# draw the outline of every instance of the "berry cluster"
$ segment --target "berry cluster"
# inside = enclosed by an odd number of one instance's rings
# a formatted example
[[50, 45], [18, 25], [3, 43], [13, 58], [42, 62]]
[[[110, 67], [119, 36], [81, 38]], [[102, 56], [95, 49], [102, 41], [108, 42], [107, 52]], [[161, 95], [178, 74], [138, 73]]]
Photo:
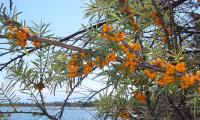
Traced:
[[[14, 26], [7, 26], [8, 30], [7, 34], [6, 35], [7, 38], [11, 40], [16, 40], [14, 41], [15, 43], [15, 44], [23, 48], [26, 47], [28, 38], [30, 37], [30, 35], [28, 31], [29, 31], [28, 28], [24, 27], [19, 28]], [[41, 47], [41, 42], [34, 40], [33, 39], [32, 43], [34, 46], [38, 48]]]

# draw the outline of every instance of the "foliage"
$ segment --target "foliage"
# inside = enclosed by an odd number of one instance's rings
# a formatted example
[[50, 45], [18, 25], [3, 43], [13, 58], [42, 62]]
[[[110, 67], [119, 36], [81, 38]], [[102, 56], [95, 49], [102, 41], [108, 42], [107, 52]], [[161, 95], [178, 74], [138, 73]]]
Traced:
[[[16, 17], [19, 14], [14, 11], [12, 16], [7, 16], [5, 8], [1, 7], [1, 20], [1, 37], [8, 40], [7, 47], [11, 48], [0, 55], [1, 56], [8, 54], [17, 54], [18, 56], [5, 63], [1, 64], [1, 70], [8, 68], [8, 79], [21, 84], [20, 91], [33, 97], [30, 100], [38, 104], [38, 108], [43, 112], [35, 114], [45, 115], [51, 119], [61, 119], [63, 114], [64, 107], [75, 88], [79, 87], [84, 78], [97, 71], [96, 78], [104, 78], [107, 86], [94, 93], [90, 98], [99, 93], [99, 102], [96, 107], [99, 112], [99, 117], [115, 119], [119, 118], [128, 119], [178, 119], [182, 120], [191, 119], [196, 119], [200, 118], [199, 103], [200, 86], [199, 55], [200, 49], [198, 45], [199, 37], [199, 26], [200, 20], [199, 7], [199, 1], [189, 1], [183, 0], [174, 1], [166, 0], [162, 1], [148, 0], [91, 0], [91, 4], [87, 4], [85, 17], [90, 17], [90, 21], [104, 21], [93, 26], [87, 27], [84, 26], [84, 30], [75, 33], [65, 38], [61, 39], [54, 37], [48, 29], [49, 25], [44, 23], [39, 24], [33, 23], [33, 27], [28, 27], [17, 21]], [[42, 92], [44, 88], [51, 91], [55, 94], [57, 88], [67, 86], [70, 90], [64, 101], [59, 113], [54, 116], [49, 114], [46, 110], [44, 99]], [[35, 52], [36, 58], [30, 62], [24, 63], [23, 57]], [[2, 90], [12, 90], [2, 87]], [[81, 36], [75, 39], [72, 38], [79, 35]]]

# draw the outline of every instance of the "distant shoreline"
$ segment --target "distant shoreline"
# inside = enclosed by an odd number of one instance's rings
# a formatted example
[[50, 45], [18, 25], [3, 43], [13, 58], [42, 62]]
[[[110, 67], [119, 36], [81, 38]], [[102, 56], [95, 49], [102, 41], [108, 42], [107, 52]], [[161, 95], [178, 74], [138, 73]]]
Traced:
[[[90, 108], [88, 107], [94, 108], [95, 107], [95, 103], [93, 101], [92, 103], [90, 102], [88, 103], [68, 103], [64, 106], [67, 107], [74, 107], [87, 108], [85, 107]], [[38, 105], [37, 104], [23, 103], [18, 103], [14, 104], [11, 104], [14, 105], [16, 107], [38, 107]], [[46, 103], [45, 106], [50, 107], [61, 107], [62, 105], [62, 103], [60, 102], [57, 102], [53, 103]], [[12, 107], [12, 106], [8, 104], [1, 104], [0, 107]]]
[[[95, 108], [95, 106], [66, 106], [64, 107], [77, 108]], [[13, 105], [16, 107], [38, 107], [35, 105], [30, 106], [24, 105]], [[46, 107], [60, 107], [62, 106], [50, 105], [46, 105]], [[13, 106], [5, 105], [0, 105], [0, 109], [2, 107], [11, 107]]]

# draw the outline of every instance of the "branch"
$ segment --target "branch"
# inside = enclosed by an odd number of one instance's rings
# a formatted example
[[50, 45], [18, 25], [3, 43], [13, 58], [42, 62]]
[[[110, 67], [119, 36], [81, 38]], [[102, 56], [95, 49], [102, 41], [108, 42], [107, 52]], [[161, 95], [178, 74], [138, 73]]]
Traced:
[[[59, 40], [59, 43], [58, 41], [54, 41], [42, 38], [37, 38], [39, 37], [33, 38], [35, 37], [30, 38], [30, 40], [35, 40], [39, 42], [43, 42], [48, 44], [57, 46], [69, 49], [76, 51], [86, 52], [90, 52], [88, 51], [90, 50], [84, 49], [70, 45], [64, 44], [62, 43], [61, 45], [61, 42], [67, 41], [74, 37], [83, 33], [87, 31], [86, 29], [84, 29], [79, 31], [78, 31], [64, 38]], [[95, 28], [95, 29], [100, 27], [107, 22], [105, 21], [98, 23], [88, 28], [87, 28], [88, 30], [93, 29]]]
[[[63, 42], [72, 38], [83, 33], [87, 31], [88, 30], [84, 29], [83, 30], [76, 32], [64, 38], [59, 40], [61, 42]], [[94, 25], [92, 27], [86, 28], [89, 29], [89, 30], [97, 27], [98, 28], [102, 26], [102, 25], [106, 23], [106, 21], [105, 21], [98, 23]]]
[[57, 41], [51, 40], [45, 38], [41, 38], [34, 36], [32, 36], [28, 38], [30, 39], [28, 40], [33, 41], [37, 41], [43, 43], [47, 43], [49, 45], [54, 45], [60, 47], [65, 48], [76, 51], [88, 53], [90, 51], [87, 49], [85, 49], [78, 47], [70, 45], [60, 42], [62, 40]]
[[10, 11], [12, 11], [13, 1], [11, 0], [9, 0], [9, 6], [10, 4], [9, 8], [10, 6]]
[[[188, 0], [179, 0], [174, 2], [171, 4], [172, 7], [175, 8], [182, 4], [186, 1]], [[165, 5], [163, 8], [164, 10], [168, 10], [170, 5], [169, 4]]]
[[[1, 71], [11, 63], [17, 60], [18, 59], [19, 59], [25, 56], [26, 55], [28, 54], [24, 53], [20, 55], [18, 55], [18, 56], [3, 64], [1, 64], [2, 68], [1, 66], [0, 71]], [[33, 50], [30, 50], [26, 53], [31, 53], [37, 49], [31, 49]]]
[[172, 38], [173, 46], [172, 45], [174, 52], [178, 53], [179, 51], [178, 52], [178, 47], [177, 36], [175, 26], [174, 13], [172, 5], [170, 2], [171, 2], [171, 0], [167, 0], [169, 5], [168, 9], [169, 7], [169, 18], [170, 22], [169, 20], [170, 27], [170, 31], [172, 31], [171, 38]]
[[69, 93], [65, 99], [60, 111], [58, 114], [58, 119], [61, 119], [63, 115], [65, 105], [66, 105], [69, 98], [75, 89], [77, 86], [78, 88], [78, 86], [86, 76], [85, 76], [81, 78], [74, 86]]
[[7, 112], [0, 111], [0, 113], [19, 113], [17, 114], [23, 113], [27, 114], [40, 115], [45, 115], [41, 112], [33, 112], [29, 111], [31, 112], [21, 111], [10, 111], [12, 112], [6, 111]]
[[167, 31], [167, 27], [165, 25], [164, 19], [162, 15], [161, 11], [157, 5], [155, 1], [156, 0], [151, 0], [152, 4], [156, 11], [161, 22], [162, 26], [164, 30], [165, 35], [167, 38], [168, 48], [170, 51], [171, 47], [169, 37], [169, 35]]
[[150, 101], [150, 94], [148, 90], [146, 93], [146, 105], [150, 113], [154, 120], [158, 120], [158, 119], [151, 106]]
[[187, 54], [194, 53], [192, 54], [196, 53], [200, 53], [200, 49], [195, 49], [197, 50], [185, 50], [185, 53]]
[[190, 112], [190, 108], [188, 107], [187, 106], [185, 100], [186, 102], [186, 97], [185, 96], [181, 94], [181, 98], [180, 96], [181, 100], [181, 102], [184, 108], [186, 115], [188, 119], [192, 119], [193, 117]]
[[154, 112], [156, 109], [156, 107], [159, 101], [161, 94], [159, 94], [156, 99], [156, 100], [152, 109], [153, 109]]
[[43, 97], [40, 90], [40, 92], [39, 92], [41, 99], [42, 102], [40, 104], [39, 102], [35, 95], [34, 95], [30, 89], [28, 90], [30, 91], [32, 95], [30, 96], [33, 96], [36, 101], [36, 102], [38, 105], [38, 107], [42, 112], [41, 111], [42, 115], [43, 115], [47, 117], [52, 120], [57, 120], [55, 117], [48, 114], [45, 107]]
[[174, 100], [170, 100], [172, 99], [167, 95], [166, 96], [169, 102], [173, 107], [177, 113], [178, 113], [182, 120], [185, 120], [184, 116], [181, 112], [176, 106], [173, 101]]
[[[68, 45], [61, 42], [63, 42], [69, 40], [74, 37], [83, 33], [87, 31], [86, 29], [79, 31], [72, 34], [64, 38], [57, 41], [53, 41], [45, 38], [40, 38], [35, 36], [31, 36], [29, 39], [31, 40], [29, 41], [33, 41], [33, 40], [46, 43], [50, 45], [53, 45], [69, 49], [76, 51], [86, 52], [90, 52], [88, 51], [90, 50], [84, 49], [70, 45]], [[0, 70], [1, 71], [11, 63], [18, 59], [22, 58], [27, 54], [25, 53], [24, 53], [20, 55], [14, 58], [13, 58], [9, 61], [3, 64], [1, 64], [2, 68], [1, 66]], [[105, 23], [107, 22], [105, 20], [104, 22], [98, 23], [94, 25], [93, 26], [88, 28], [88, 29], [92, 29], [97, 27], [98, 28], [100, 27]], [[42, 48], [38, 48], [30, 50], [29, 49], [28, 53], [31, 53], [37, 50], [37, 49], [41, 49]], [[0, 38], [6, 39], [7, 37], [4, 35], [0, 35]]]
[[[112, 85], [113, 84], [108, 84], [110, 85], [107, 85], [103, 88], [97, 91], [88, 98], [87, 101], [91, 101], [89, 100], [91, 99], [96, 95], [102, 91], [106, 89]], [[86, 101], [83, 105], [83, 107], [87, 104]]]

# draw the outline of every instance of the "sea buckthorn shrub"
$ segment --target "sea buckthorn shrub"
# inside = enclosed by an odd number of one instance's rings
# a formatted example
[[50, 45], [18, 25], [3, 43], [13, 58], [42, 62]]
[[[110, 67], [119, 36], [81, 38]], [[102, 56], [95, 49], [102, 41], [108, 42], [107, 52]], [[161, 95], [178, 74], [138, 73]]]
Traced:
[[[101, 117], [105, 118], [109, 117], [113, 119], [121, 118], [127, 120], [136, 118], [141, 119], [196, 119], [200, 116], [199, 105], [200, 83], [199, 46], [199, 15], [196, 7], [200, 2], [194, 0], [185, 2], [185, 1], [126, 0], [95, 0], [87, 6], [85, 16], [91, 18], [90, 21], [103, 21], [103, 25], [98, 25], [88, 28], [83, 36], [82, 41], [84, 44], [83, 48], [78, 47], [72, 43], [70, 47], [60, 42], [53, 43], [50, 41], [53, 45], [65, 48], [67, 47], [67, 50], [61, 50], [53, 53], [52, 58], [53, 59], [51, 72], [64, 75], [60, 81], [63, 82], [69, 81], [71, 89], [75, 80], [79, 81], [95, 72], [99, 72], [96, 77], [105, 77], [107, 86], [106, 93], [100, 93], [99, 99], [97, 105], [97, 109]], [[23, 26], [7, 25], [6, 19], [2, 21], [6, 28], [5, 36], [11, 45], [25, 49], [29, 46], [28, 40], [36, 50], [46, 46], [44, 37], [37, 36], [33, 30]], [[41, 82], [35, 83], [35, 89], [40, 92], [44, 89], [48, 88], [48, 84]]]
[[[179, 14], [182, 10], [178, 8], [189, 8], [189, 1], [185, 6], [179, 5], [175, 2], [169, 3], [173, 5], [178, 5], [174, 8], [166, 7], [167, 4], [162, 1], [146, 0], [139, 1], [125, 0], [113, 0], [110, 4], [108, 0], [102, 1], [96, 0], [96, 4], [102, 3], [108, 6], [98, 6], [101, 11], [97, 11], [97, 9], [92, 9], [93, 5], [89, 6], [94, 13], [96, 13], [96, 18], [103, 19], [107, 22], [97, 31], [95, 31], [96, 35], [96, 43], [107, 45], [107, 52], [114, 52], [116, 56], [116, 61], [111, 64], [106, 65], [112, 65], [113, 69], [114, 70], [106, 69], [110, 78], [109, 81], [116, 86], [116, 94], [110, 93], [113, 97], [113, 101], [117, 99], [119, 93], [123, 99], [126, 95], [126, 99], [129, 105], [123, 107], [129, 110], [129, 116], [123, 119], [132, 119], [131, 113], [137, 112], [141, 112], [149, 116], [143, 116], [143, 119], [157, 119], [169, 117], [171, 119], [177, 118], [178, 119], [187, 119], [192, 118], [200, 112], [194, 111], [191, 110], [199, 107], [191, 107], [191, 104], [199, 106], [199, 104], [194, 102], [192, 98], [188, 98], [188, 96], [198, 99], [199, 95], [199, 65], [193, 61], [193, 68], [191, 65], [191, 61], [195, 54], [187, 52], [193, 49], [198, 49], [196, 41], [197, 41], [199, 37], [190, 36], [189, 38], [185, 38], [181, 40], [187, 34], [181, 34], [184, 32], [178, 30], [181, 25], [181, 19]], [[170, 114], [162, 114], [161, 109], [157, 107], [160, 106], [164, 107], [163, 109], [167, 110]], [[114, 105], [110, 108], [110, 113], [113, 108], [121, 110], [121, 114], [125, 113], [119, 107]], [[193, 44], [196, 44], [196, 48], [187, 43], [188, 40], [193, 40]], [[176, 107], [181, 104], [184, 100], [185, 109]], [[146, 106], [146, 110], [137, 110], [142, 106]], [[195, 5], [199, 5], [199, 1], [194, 1]], [[169, 109], [173, 109], [174, 111], [169, 111]], [[190, 26], [192, 26], [199, 23], [196, 23]], [[162, 106], [163, 103], [167, 106]], [[118, 113], [119, 117], [123, 118]], [[189, 101], [193, 103], [188, 104]], [[99, 107], [100, 107], [104, 104], [102, 103]], [[184, 12], [185, 15], [189, 15]], [[177, 109], [181, 110], [176, 111]]]

